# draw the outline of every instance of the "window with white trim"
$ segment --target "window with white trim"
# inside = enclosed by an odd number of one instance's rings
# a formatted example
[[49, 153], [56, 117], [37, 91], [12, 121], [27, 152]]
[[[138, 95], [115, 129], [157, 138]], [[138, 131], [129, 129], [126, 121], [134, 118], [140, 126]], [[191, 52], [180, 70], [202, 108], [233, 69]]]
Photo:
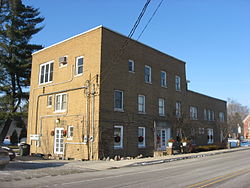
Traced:
[[118, 149], [123, 148], [123, 126], [114, 126], [114, 149]]
[[138, 95], [138, 112], [141, 113], [145, 113], [145, 96], [143, 95]]
[[140, 148], [145, 147], [145, 127], [138, 127], [138, 147]]
[[128, 66], [129, 72], [135, 72], [134, 65], [134, 61], [133, 60], [129, 60], [128, 62]]
[[211, 121], [215, 121], [215, 114], [213, 110], [209, 109], [204, 109], [204, 120]]
[[181, 117], [181, 103], [182, 102], [178, 101], [176, 103], [176, 117], [179, 118]]
[[159, 104], [159, 116], [165, 116], [165, 99], [161, 98], [160, 97], [158, 102]]
[[207, 137], [208, 141], [207, 142], [208, 144], [212, 144], [214, 142], [213, 133], [213, 129], [209, 128], [207, 130]]
[[220, 122], [224, 122], [225, 121], [224, 112], [219, 112], [219, 120]]
[[57, 94], [55, 97], [55, 112], [61, 112], [66, 111], [67, 107], [67, 94]]
[[144, 72], [144, 77], [145, 83], [152, 83], [151, 72], [151, 67], [147, 65], [145, 65]]
[[74, 127], [72, 126], [68, 126], [67, 139], [73, 139], [73, 133]]
[[190, 119], [195, 120], [199, 119], [198, 118], [198, 112], [197, 107], [191, 106], [190, 106]]
[[49, 109], [52, 105], [52, 101], [53, 97], [54, 96], [51, 95], [47, 96], [47, 106]]
[[84, 61], [83, 56], [80, 56], [76, 58], [76, 66], [75, 64], [76, 70], [76, 75], [80, 75], [83, 74], [83, 67]]
[[39, 80], [39, 84], [43, 84], [50, 83], [53, 81], [53, 71], [54, 61], [50, 61], [46, 63], [40, 65]]
[[208, 110], [204, 109], [204, 120], [208, 120], [207, 117], [207, 111]]
[[123, 91], [117, 90], [115, 90], [114, 93], [114, 110], [117, 111], [123, 111]]
[[161, 87], [167, 87], [167, 73], [165, 71], [161, 71]]
[[175, 76], [175, 85], [176, 91], [181, 91], [181, 80], [180, 76]]

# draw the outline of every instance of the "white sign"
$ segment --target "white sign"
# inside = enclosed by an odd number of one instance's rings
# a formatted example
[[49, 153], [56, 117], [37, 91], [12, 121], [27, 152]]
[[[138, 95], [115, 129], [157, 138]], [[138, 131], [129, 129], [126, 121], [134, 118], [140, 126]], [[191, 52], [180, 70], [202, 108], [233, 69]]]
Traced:
[[30, 140], [34, 140], [38, 141], [40, 138], [38, 134], [30, 134]]

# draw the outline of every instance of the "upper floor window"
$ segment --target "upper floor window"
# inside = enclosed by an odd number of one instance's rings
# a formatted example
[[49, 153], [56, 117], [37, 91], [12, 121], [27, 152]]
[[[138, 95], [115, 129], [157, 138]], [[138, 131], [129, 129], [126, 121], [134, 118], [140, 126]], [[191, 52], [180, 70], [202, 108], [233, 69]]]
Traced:
[[39, 81], [39, 84], [43, 84], [52, 82], [53, 80], [53, 69], [54, 61], [51, 61], [40, 65]]
[[204, 109], [204, 120], [210, 121], [214, 121], [215, 120], [214, 111], [209, 109]]
[[145, 65], [144, 72], [144, 79], [146, 83], [152, 83], [151, 72], [151, 67], [147, 65]]
[[219, 112], [219, 120], [220, 122], [224, 122], [225, 121], [224, 112]]
[[190, 106], [190, 119], [195, 120], [199, 119], [198, 118], [198, 112], [197, 107], [191, 106]]
[[52, 95], [48, 95], [50, 96], [47, 96], [47, 107], [51, 107], [52, 105]]
[[161, 116], [165, 116], [165, 99], [161, 98], [159, 98], [159, 115]]
[[75, 64], [76, 70], [76, 75], [84, 74], [83, 73], [83, 56], [79, 56], [81, 57], [77, 57], [76, 60], [76, 66]]
[[67, 94], [57, 94], [55, 97], [55, 111], [57, 112], [66, 111], [67, 107]]
[[177, 118], [181, 117], [181, 103], [182, 102], [178, 101], [176, 103], [176, 116]]
[[123, 111], [123, 91], [117, 90], [115, 90], [114, 93], [114, 110], [117, 111]]
[[129, 72], [135, 72], [134, 65], [134, 61], [133, 60], [129, 60], [128, 62], [128, 66]]
[[143, 95], [138, 95], [138, 112], [141, 113], [145, 113], [145, 96]]
[[114, 126], [114, 148], [116, 149], [123, 148], [123, 126]]
[[180, 76], [175, 76], [175, 85], [176, 91], [181, 91], [181, 80]]
[[138, 127], [138, 146], [139, 148], [144, 147], [145, 147], [145, 127]]
[[163, 87], [167, 87], [167, 75], [165, 71], [161, 71], [161, 86]]

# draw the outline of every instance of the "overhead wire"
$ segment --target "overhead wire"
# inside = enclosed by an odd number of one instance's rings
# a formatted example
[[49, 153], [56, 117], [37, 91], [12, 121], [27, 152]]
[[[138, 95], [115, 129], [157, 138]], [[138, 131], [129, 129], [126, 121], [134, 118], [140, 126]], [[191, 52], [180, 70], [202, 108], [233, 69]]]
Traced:
[[161, 0], [161, 1], [158, 5], [154, 12], [147, 23], [138, 37], [137, 40], [138, 41], [146, 29], [153, 18], [158, 10], [162, 4], [164, 0]]

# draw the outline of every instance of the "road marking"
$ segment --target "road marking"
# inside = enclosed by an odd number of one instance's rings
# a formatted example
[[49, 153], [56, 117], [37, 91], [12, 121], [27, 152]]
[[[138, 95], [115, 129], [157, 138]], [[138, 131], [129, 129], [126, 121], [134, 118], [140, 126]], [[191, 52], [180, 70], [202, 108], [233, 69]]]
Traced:
[[238, 176], [245, 173], [250, 172], [250, 169], [243, 169], [230, 173], [228, 173], [228, 174], [216, 177], [206, 180], [202, 181], [192, 185], [185, 187], [186, 188], [201, 188], [206, 187], [213, 184], [220, 182], [221, 182], [228, 179], [233, 177]]

